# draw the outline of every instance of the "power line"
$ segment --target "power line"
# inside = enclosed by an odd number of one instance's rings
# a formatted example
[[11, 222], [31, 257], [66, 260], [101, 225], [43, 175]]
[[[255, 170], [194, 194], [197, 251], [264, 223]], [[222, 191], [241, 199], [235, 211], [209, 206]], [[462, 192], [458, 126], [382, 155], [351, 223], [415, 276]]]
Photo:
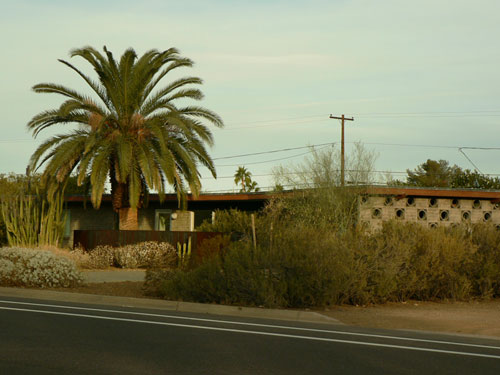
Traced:
[[306, 146], [297, 147], [280, 149], [267, 151], [253, 153], [241, 154], [237, 155], [229, 156], [214, 158], [211, 160], [216, 160], [229, 159], [242, 157], [266, 154], [275, 153], [288, 151], [302, 149], [307, 148], [324, 146], [329, 145], [335, 145], [335, 142], [331, 143], [328, 143], [318, 144]]
[[[371, 142], [361, 142], [362, 144], [367, 145], [380, 145], [385, 146], [408, 147], [435, 148], [459, 149], [478, 150], [500, 150], [500, 147], [486, 147], [464, 146], [435, 145], [409, 144], [389, 143]], [[236, 158], [243, 157], [260, 155], [267, 154], [290, 151], [314, 147], [318, 147], [332, 145], [334, 145], [338, 142], [330, 142], [332, 143], [312, 144], [314, 145], [295, 147], [291, 147], [280, 149], [259, 152], [242, 154], [214, 158], [211, 160], [219, 160]], [[347, 142], [345, 143], [354, 144], [359, 142]]]
[[[237, 164], [225, 165], [216, 165], [216, 167], [231, 167], [243, 165], [250, 165], [263, 164], [272, 162], [285, 160], [305, 155], [314, 151], [316, 150], [310, 150], [310, 151], [303, 153], [297, 154], [292, 156], [281, 158], [269, 160], [257, 162], [241, 163]], [[317, 149], [320, 150], [328, 146], [324, 146]]]
[[245, 129], [266, 128], [276, 127], [287, 126], [309, 123], [318, 122], [323, 122], [326, 120], [324, 119], [317, 119], [319, 120], [298, 121], [282, 123], [276, 123], [265, 125], [246, 126], [234, 127], [228, 127], [224, 128], [224, 131], [228, 131]]
[[[500, 147], [484, 147], [466, 146], [468, 147], [462, 146], [437, 145], [408, 144], [390, 143], [367, 142], [361, 142], [362, 144], [369, 145], [380, 145], [387, 146], [410, 147], [433, 148], [437, 148], [460, 149], [483, 150], [500, 150]], [[357, 143], [355, 142], [346, 142], [349, 143]]]
[[327, 115], [314, 115], [310, 116], [305, 116], [291, 117], [279, 119], [271, 120], [261, 120], [246, 122], [233, 124], [236, 125], [245, 125], [257, 123], [266, 123], [279, 122], [291, 120], [304, 119], [312, 118], [316, 118], [320, 117], [323, 118]]
[[[375, 170], [371, 171], [367, 170], [352, 170], [346, 169], [345, 172], [355, 172], [373, 174], [384, 174], [405, 175], [409, 172], [405, 171], [399, 171], [379, 170]], [[264, 174], [252, 174], [252, 177], [265, 177], [274, 176], [274, 173], [268, 173]], [[500, 173], [481, 173], [482, 175], [496, 177], [500, 176]], [[226, 176], [218, 176], [217, 179], [225, 179], [234, 178], [233, 174]], [[215, 180], [215, 178], [211, 176], [202, 176], [201, 179], [211, 179]], [[296, 175], [301, 173], [292, 172], [286, 173], [284, 174], [288, 175]], [[333, 172], [340, 172], [340, 170], [336, 170]]]
[[475, 170], [482, 174], [482, 173], [479, 169], [467, 155], [463, 150], [462, 148], [457, 149], [463, 154], [470, 163], [474, 166]]

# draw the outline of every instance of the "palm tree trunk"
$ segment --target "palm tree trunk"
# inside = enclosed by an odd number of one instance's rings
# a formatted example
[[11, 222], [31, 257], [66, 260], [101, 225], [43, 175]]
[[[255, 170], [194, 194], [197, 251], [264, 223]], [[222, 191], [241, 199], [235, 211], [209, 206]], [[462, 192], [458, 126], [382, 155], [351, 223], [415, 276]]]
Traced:
[[118, 212], [119, 218], [119, 230], [139, 230], [138, 219], [138, 209], [130, 207], [128, 191], [129, 193], [129, 187], [127, 183], [121, 183], [116, 180], [113, 164], [112, 165], [110, 173], [111, 187], [112, 205], [115, 212]]
[[136, 208], [127, 207], [119, 209], [119, 230], [139, 230], [138, 219], [138, 209]]

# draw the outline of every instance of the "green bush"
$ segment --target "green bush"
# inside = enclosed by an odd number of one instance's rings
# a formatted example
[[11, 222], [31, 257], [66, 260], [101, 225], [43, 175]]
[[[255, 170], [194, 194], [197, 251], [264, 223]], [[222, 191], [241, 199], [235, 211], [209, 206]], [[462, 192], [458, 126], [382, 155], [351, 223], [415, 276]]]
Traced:
[[0, 285], [5, 286], [47, 287], [72, 287], [81, 284], [83, 280], [81, 273], [76, 268], [75, 263], [66, 257], [58, 256], [48, 251], [20, 248], [0, 248]]
[[226, 234], [240, 234], [249, 238], [251, 237], [251, 214], [246, 212], [235, 209], [231, 209], [227, 210], [216, 210], [214, 214], [215, 219], [214, 224], [207, 220], [202, 223], [197, 229], [197, 231], [206, 232], [218, 232]]

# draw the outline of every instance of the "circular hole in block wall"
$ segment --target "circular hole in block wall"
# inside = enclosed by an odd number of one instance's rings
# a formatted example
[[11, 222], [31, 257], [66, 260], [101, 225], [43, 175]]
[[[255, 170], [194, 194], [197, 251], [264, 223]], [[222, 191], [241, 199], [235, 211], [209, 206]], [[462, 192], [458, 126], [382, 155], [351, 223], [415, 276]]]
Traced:
[[483, 220], [486, 222], [491, 221], [492, 217], [492, 213], [489, 211], [485, 212], [484, 212], [483, 216]]
[[493, 210], [496, 210], [500, 208], [500, 203], [497, 203], [493, 204]]
[[421, 220], [427, 220], [427, 211], [425, 210], [419, 210], [417, 214], [418, 219]]
[[415, 199], [414, 197], [410, 197], [408, 198], [407, 199], [406, 206], [411, 207], [415, 206]]
[[430, 222], [432, 223], [429, 223], [429, 228], [437, 228], [438, 226], [438, 224], [434, 222]]
[[372, 218], [379, 219], [381, 218], [382, 214], [382, 212], [380, 208], [374, 208], [372, 211]]
[[457, 198], [453, 199], [452, 199], [451, 203], [451, 207], [454, 208], [460, 208], [460, 203], [459, 199], [455, 199]]
[[385, 206], [389, 206], [393, 205], [393, 197], [389, 196], [385, 198], [384, 203]]
[[469, 211], [462, 211], [462, 220], [465, 221], [470, 221], [471, 217], [471, 212]]
[[405, 215], [405, 210], [401, 208], [400, 209], [396, 209], [395, 214], [397, 219], [402, 220], [404, 219]]
[[369, 199], [367, 196], [362, 196], [361, 199], [361, 204], [367, 204]]
[[472, 207], [475, 209], [480, 209], [481, 207], [481, 201], [479, 199], [475, 199], [473, 202]]
[[430, 198], [429, 201], [429, 207], [433, 208], [437, 207], [438, 203], [438, 200], [435, 198]]
[[497, 230], [500, 231], [500, 224], [497, 224], [496, 227]]
[[448, 221], [449, 219], [449, 211], [447, 210], [441, 210], [439, 216], [440, 220], [443, 221]]

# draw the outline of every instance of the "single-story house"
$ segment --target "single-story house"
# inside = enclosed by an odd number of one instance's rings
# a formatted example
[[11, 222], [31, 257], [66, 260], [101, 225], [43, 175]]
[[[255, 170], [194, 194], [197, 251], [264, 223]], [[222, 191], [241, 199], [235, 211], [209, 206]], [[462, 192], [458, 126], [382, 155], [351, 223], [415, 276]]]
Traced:
[[[178, 212], [178, 203], [176, 194], [168, 194], [161, 203], [158, 194], [150, 194], [147, 207], [139, 209], [138, 214], [139, 230], [167, 230], [192, 231], [205, 220], [211, 220], [215, 210], [236, 209], [244, 211], [257, 211], [262, 208], [270, 197], [270, 193], [258, 192], [246, 193], [201, 194], [196, 198], [190, 195], [187, 196], [187, 212]], [[64, 241], [66, 245], [73, 246], [73, 230], [118, 230], [118, 214], [112, 210], [111, 195], [104, 195], [99, 209], [94, 209], [88, 197], [78, 196], [70, 196], [66, 198], [66, 224], [64, 234]]]
[[[456, 225], [462, 223], [492, 223], [500, 229], [500, 191], [467, 189], [388, 187], [368, 187], [365, 194], [361, 196], [359, 203], [359, 221], [372, 229], [380, 228], [383, 222], [393, 219], [404, 222], [417, 222], [431, 227]], [[139, 230], [167, 230], [192, 231], [205, 220], [212, 220], [213, 211], [233, 208], [245, 211], [256, 211], [263, 208], [273, 193], [269, 192], [201, 194], [197, 197], [187, 196], [187, 212], [178, 212], [177, 195], [167, 195], [162, 203], [157, 194], [150, 194], [148, 206], [140, 209], [138, 213]], [[66, 245], [73, 245], [73, 230], [103, 230], [118, 229], [118, 216], [112, 208], [110, 195], [104, 195], [100, 209], [95, 210], [88, 199], [81, 196], [71, 196], [66, 198], [67, 218], [64, 236]]]

